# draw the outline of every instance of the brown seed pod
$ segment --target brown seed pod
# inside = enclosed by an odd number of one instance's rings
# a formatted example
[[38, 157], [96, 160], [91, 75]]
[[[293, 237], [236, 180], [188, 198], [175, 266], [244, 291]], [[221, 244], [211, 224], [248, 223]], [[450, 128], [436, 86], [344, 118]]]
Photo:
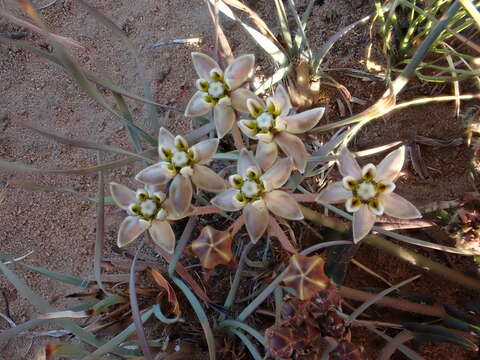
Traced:
[[334, 360], [362, 360], [367, 359], [363, 347], [358, 347], [350, 342], [346, 340], [341, 340], [338, 345], [330, 354], [329, 359]]
[[266, 330], [265, 335], [268, 350], [271, 355], [278, 357], [282, 359], [290, 359], [296, 346], [301, 339], [296, 336], [293, 329], [288, 327], [272, 326]]
[[218, 265], [223, 264], [228, 265], [232, 263], [233, 256], [232, 249], [232, 237], [230, 232], [217, 230], [210, 226], [205, 226], [202, 230], [198, 238], [192, 242], [191, 248], [194, 255], [198, 257], [203, 268], [207, 270], [212, 270]]
[[288, 268], [288, 272], [284, 278], [283, 283], [287, 286], [292, 287], [296, 292], [299, 299], [309, 301], [316, 293], [325, 289], [329, 286], [330, 282], [324, 271], [324, 262], [323, 258], [317, 255], [313, 256], [303, 256], [295, 253], [290, 259], [290, 263]]

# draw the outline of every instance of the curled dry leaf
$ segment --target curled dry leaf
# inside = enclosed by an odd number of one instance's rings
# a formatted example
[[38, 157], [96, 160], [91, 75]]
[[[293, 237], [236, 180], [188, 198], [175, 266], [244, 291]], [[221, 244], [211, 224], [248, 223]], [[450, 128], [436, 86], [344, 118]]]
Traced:
[[299, 299], [308, 301], [318, 292], [326, 289], [329, 285], [330, 281], [324, 270], [324, 262], [323, 258], [317, 255], [313, 256], [304, 256], [296, 254], [290, 258], [290, 262], [287, 273], [283, 281], [285, 285], [293, 288], [296, 292]]
[[174, 290], [168, 281], [164, 277], [161, 273], [154, 269], [150, 267], [150, 273], [154, 279], [157, 284], [166, 291], [167, 295], [167, 299], [171, 306], [171, 312], [178, 317], [182, 314], [181, 313], [180, 306]]
[[232, 246], [232, 234], [228, 231], [220, 231], [210, 226], [206, 226], [202, 230], [198, 238], [192, 242], [192, 251], [195, 256], [199, 258], [201, 265], [204, 269], [209, 271], [213, 269], [218, 265], [222, 264], [227, 265], [231, 264], [233, 259]]

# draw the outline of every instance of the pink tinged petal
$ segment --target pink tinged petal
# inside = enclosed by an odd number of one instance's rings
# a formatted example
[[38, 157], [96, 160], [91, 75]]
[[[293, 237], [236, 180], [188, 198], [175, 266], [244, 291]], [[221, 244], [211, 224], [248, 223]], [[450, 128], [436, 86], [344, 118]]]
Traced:
[[329, 184], [324, 190], [322, 190], [316, 199], [317, 202], [321, 202], [334, 204], [343, 202], [347, 200], [348, 198], [352, 196], [352, 191], [344, 189], [343, 182], [340, 181]]
[[167, 198], [162, 204], [161, 206], [164, 211], [165, 209], [166, 215], [166, 219], [169, 220], [177, 220], [181, 219], [187, 215], [191, 209], [191, 207], [189, 207], [189, 208], [185, 214], [177, 215], [172, 201], [170, 198]]
[[205, 93], [197, 91], [192, 97], [187, 105], [184, 116], [188, 117], [192, 117], [199, 116], [206, 114], [210, 110], [213, 105], [212, 103], [207, 103], [205, 100]]
[[243, 177], [244, 179], [246, 176], [248, 171], [251, 170], [256, 171], [259, 175], [260, 173], [260, 169], [251, 151], [249, 151], [244, 148], [242, 149], [241, 149], [239, 158], [237, 164], [237, 173]]
[[150, 184], [154, 185], [159, 184], [159, 185], [167, 183], [174, 175], [173, 171], [168, 168], [168, 163], [164, 162], [159, 163], [155, 164], [148, 167], [139, 172], [135, 177], [136, 180], [145, 184]]
[[210, 161], [213, 156], [217, 151], [218, 146], [219, 142], [219, 139], [210, 139], [198, 143], [190, 148], [194, 153], [194, 160], [200, 164], [204, 164]]
[[274, 139], [284, 153], [292, 158], [295, 167], [302, 173], [304, 172], [306, 167], [307, 161], [309, 155], [306, 150], [303, 142], [296, 136], [285, 131], [282, 131], [276, 134]]
[[136, 216], [127, 216], [123, 221], [120, 226], [118, 233], [117, 243], [118, 247], [123, 247], [134, 241], [137, 238], [146, 230], [150, 227], [150, 223], [147, 221], [140, 218]]
[[214, 121], [218, 137], [221, 138], [227, 134], [231, 129], [236, 119], [236, 115], [235, 112], [231, 106], [218, 103], [214, 108]]
[[261, 141], [257, 143], [255, 158], [257, 162], [263, 170], [269, 169], [274, 164], [278, 157], [278, 145], [274, 142], [268, 143]]
[[203, 190], [211, 192], [219, 192], [225, 189], [226, 185], [225, 180], [212, 170], [206, 166], [202, 165], [195, 164], [193, 167], [193, 174], [191, 179], [197, 187]]
[[273, 134], [269, 131], [265, 133], [257, 133], [256, 138], [261, 142], [269, 143], [272, 142], [273, 138]]
[[323, 115], [325, 109], [321, 107], [298, 113], [290, 116], [282, 117], [286, 124], [286, 130], [291, 133], [295, 134], [299, 134], [304, 133], [312, 129], [319, 121]]
[[353, 239], [354, 243], [357, 243], [365, 237], [369, 233], [373, 226], [376, 218], [376, 215], [372, 213], [369, 209], [367, 205], [362, 205], [358, 211], [353, 214]]
[[291, 158], [282, 158], [276, 162], [274, 166], [272, 167], [261, 176], [260, 179], [263, 183], [266, 191], [280, 188], [284, 184], [286, 183], [290, 176], [293, 168], [293, 163]]
[[210, 73], [212, 69], [220, 69], [220, 67], [215, 60], [208, 56], [202, 53], [196, 52], [192, 52], [191, 57], [192, 55], [192, 61], [195, 69], [200, 79], [210, 80]]
[[402, 146], [394, 151], [390, 153], [380, 162], [376, 168], [376, 174], [375, 181], [387, 180], [388, 181], [394, 181], [399, 175], [404, 163], [405, 157], [405, 148], [406, 147]]
[[110, 186], [110, 192], [113, 200], [121, 209], [127, 210], [132, 203], [137, 203], [136, 192], [121, 184], [113, 182], [109, 184]]
[[403, 219], [415, 219], [423, 217], [420, 212], [414, 205], [404, 198], [399, 195], [394, 193], [389, 194], [383, 194], [379, 196], [379, 199], [384, 208], [384, 212], [388, 215], [396, 218]]
[[237, 58], [232, 62], [228, 66], [225, 71], [224, 76], [224, 80], [231, 90], [234, 90], [241, 86], [252, 75], [255, 59], [254, 55], [250, 54], [246, 54], [248, 55], [243, 55]]
[[159, 148], [162, 147], [173, 150], [175, 147], [175, 138], [172, 133], [163, 127], [159, 129], [159, 135], [158, 142]]
[[180, 216], [186, 213], [189, 208], [191, 204], [193, 192], [193, 187], [190, 178], [187, 178], [181, 175], [177, 175], [173, 180], [170, 186], [169, 192], [173, 207], [177, 215]]
[[289, 194], [283, 191], [279, 190], [275, 190], [265, 194], [263, 198], [265, 202], [268, 209], [274, 214], [281, 217], [285, 218], [289, 220], [302, 220], [304, 217], [302, 213], [296, 200]]
[[361, 179], [361, 169], [353, 155], [345, 146], [340, 152], [338, 159], [338, 164], [339, 170], [342, 176], [351, 176], [357, 179]]
[[269, 214], [264, 201], [262, 200], [257, 200], [257, 201], [249, 203], [244, 207], [243, 213], [245, 217], [245, 222], [248, 233], [252, 242], [256, 243], [266, 231], [269, 221]]
[[153, 220], [150, 229], [149, 227], [149, 232], [154, 242], [160, 247], [169, 253], [173, 253], [174, 251], [176, 239], [175, 240], [175, 235], [170, 225], [167, 221]]
[[240, 210], [244, 206], [241, 202], [236, 199], [236, 195], [239, 194], [239, 190], [235, 189], [229, 189], [225, 191], [214, 197], [211, 201], [212, 204], [222, 209], [223, 210], [231, 212]]
[[258, 96], [248, 89], [243, 87], [237, 89], [230, 93], [231, 103], [233, 107], [234, 108], [238, 111], [244, 113], [248, 113], [249, 111], [247, 105], [247, 100], [249, 99], [253, 99], [257, 101], [258, 102], [262, 103], [262, 102]]
[[281, 111], [281, 115], [284, 116], [288, 115], [289, 112], [292, 107], [290, 99], [288, 94], [283, 85], [278, 85], [273, 96], [273, 100], [276, 106]]
[[238, 125], [243, 134], [252, 139], [257, 140], [256, 133], [257, 135], [257, 130], [253, 129], [248, 125], [252, 125], [250, 124], [255, 123], [255, 121], [251, 120], [240, 120], [239, 122], [238, 120]]

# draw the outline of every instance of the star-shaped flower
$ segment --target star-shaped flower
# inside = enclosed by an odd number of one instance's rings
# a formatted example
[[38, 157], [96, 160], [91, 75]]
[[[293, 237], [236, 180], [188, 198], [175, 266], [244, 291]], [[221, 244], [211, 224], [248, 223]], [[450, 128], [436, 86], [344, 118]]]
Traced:
[[318, 292], [326, 289], [331, 282], [325, 273], [324, 268], [325, 261], [319, 255], [309, 256], [303, 256], [299, 254], [295, 254], [290, 259], [288, 271], [283, 280], [286, 286], [292, 287], [296, 292], [299, 299], [303, 301], [308, 301]]
[[190, 208], [193, 192], [192, 182], [200, 189], [211, 192], [219, 192], [225, 188], [225, 181], [217, 174], [205, 165], [211, 160], [212, 156], [216, 153], [219, 141], [218, 139], [211, 139], [200, 142], [190, 148], [185, 139], [181, 136], [174, 137], [167, 129], [161, 128], [159, 132], [159, 146], [158, 148], [161, 161], [144, 169], [137, 174], [135, 179], [145, 184], [158, 185], [166, 184], [172, 179], [169, 190], [169, 196], [172, 201], [173, 207], [178, 215], [183, 215]]
[[390, 153], [376, 166], [368, 164], [361, 168], [352, 154], [345, 147], [341, 150], [338, 162], [339, 171], [343, 177], [342, 181], [336, 182], [329, 185], [317, 197], [317, 202], [334, 203], [345, 202], [346, 210], [353, 213], [353, 237], [355, 244], [365, 237], [373, 227], [376, 217], [384, 214], [401, 219], [413, 219], [420, 218], [421, 214], [415, 206], [402, 197], [394, 193], [395, 186], [394, 182], [399, 175], [405, 161], [405, 147], [403, 146]]
[[232, 250], [232, 236], [230, 232], [217, 230], [210, 226], [206, 226], [202, 230], [198, 238], [191, 243], [192, 252], [200, 259], [202, 268], [208, 270], [212, 270], [218, 265], [222, 264], [226, 265], [231, 264], [234, 256]]
[[221, 138], [227, 134], [231, 129], [236, 119], [236, 115], [234, 109], [241, 111], [245, 110], [245, 105], [247, 98], [256, 96], [251, 91], [241, 86], [249, 79], [253, 72], [255, 59], [253, 55], [242, 55], [231, 62], [223, 72], [217, 62], [207, 55], [193, 51], [192, 56], [192, 61], [199, 78], [196, 82], [197, 91], [190, 100], [185, 111], [185, 116], [190, 117], [200, 116], [208, 113], [213, 107], [213, 117], [217, 132], [217, 136]]
[[304, 173], [307, 161], [309, 155], [305, 148], [304, 142], [297, 136], [310, 130], [317, 124], [323, 115], [325, 108], [319, 107], [295, 114], [291, 115], [292, 106], [288, 94], [282, 85], [278, 85], [273, 96], [267, 98], [265, 104], [260, 98], [248, 98], [246, 101], [247, 107], [253, 120], [244, 119], [239, 121], [239, 126], [244, 134], [253, 139], [259, 140], [256, 152], [256, 159], [261, 167], [264, 169], [271, 167], [277, 158], [278, 154], [278, 146], [288, 156], [292, 158], [295, 166], [300, 172]]
[[121, 208], [125, 210], [128, 215], [121, 224], [118, 232], [117, 245], [123, 247], [131, 243], [143, 233], [148, 230], [154, 242], [159, 246], [170, 253], [173, 253], [175, 245], [175, 235], [168, 221], [180, 219], [174, 213], [171, 202], [166, 196], [166, 194], [160, 191], [155, 191], [154, 187], [150, 186], [136, 190], [136, 192], [123, 185], [116, 183], [110, 183], [110, 190], [113, 201]]
[[231, 187], [218, 195], [210, 201], [211, 203], [226, 211], [237, 211], [243, 209], [246, 226], [252, 242], [256, 242], [265, 232], [269, 223], [269, 212], [281, 217], [291, 220], [299, 220], [303, 219], [303, 215], [296, 200], [288, 193], [278, 189], [289, 179], [293, 165], [291, 158], [283, 158], [277, 161], [274, 166], [267, 170], [263, 175], [261, 170], [250, 151], [242, 148], [237, 165], [237, 174], [230, 176], [229, 180]]

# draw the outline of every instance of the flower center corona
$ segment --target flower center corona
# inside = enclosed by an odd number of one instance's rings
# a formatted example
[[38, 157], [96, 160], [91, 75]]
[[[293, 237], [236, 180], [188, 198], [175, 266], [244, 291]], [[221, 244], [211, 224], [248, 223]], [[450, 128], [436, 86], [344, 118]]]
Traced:
[[376, 191], [375, 186], [371, 183], [367, 182], [363, 182], [359, 184], [357, 191], [358, 196], [363, 200], [366, 201], [376, 196]]
[[257, 122], [257, 126], [262, 129], [269, 130], [272, 125], [272, 123], [274, 119], [272, 115], [267, 112], [263, 112], [256, 120]]
[[251, 198], [257, 196], [260, 190], [259, 187], [256, 182], [252, 181], [245, 181], [242, 186], [241, 189], [242, 192], [246, 197]]
[[171, 162], [177, 167], [182, 167], [188, 164], [189, 160], [189, 158], [187, 154], [185, 152], [181, 151], [179, 152], [175, 152], [172, 157]]
[[150, 199], [145, 201], [140, 204], [142, 214], [146, 217], [150, 217], [151, 216], [155, 213], [157, 209], [157, 205], [156, 204], [153, 200]]
[[210, 84], [209, 82], [208, 94], [214, 98], [218, 98], [217, 99], [221, 97], [225, 94], [225, 88], [222, 82], [212, 82]]
[[129, 211], [130, 215], [135, 215], [145, 220], [150, 221], [156, 218], [158, 219], [167, 217], [166, 211], [162, 208], [162, 204], [167, 196], [162, 192], [149, 193], [149, 192], [143, 189], [139, 189], [137, 192], [137, 203], [132, 203], [129, 207]]

